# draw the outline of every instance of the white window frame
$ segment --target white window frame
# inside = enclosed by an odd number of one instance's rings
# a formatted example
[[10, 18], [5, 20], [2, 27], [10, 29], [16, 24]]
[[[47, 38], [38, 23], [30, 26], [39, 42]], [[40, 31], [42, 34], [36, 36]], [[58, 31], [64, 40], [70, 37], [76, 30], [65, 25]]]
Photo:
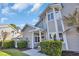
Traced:
[[[53, 15], [53, 19], [51, 19], [51, 15], [50, 18], [50, 20], [48, 18], [48, 22], [51, 21], [54, 21], [54, 13]], [[52, 12], [53, 14], [53, 10], [51, 13], [50, 11], [47, 15], [47, 18], [49, 14], [50, 16]]]
[[[57, 32], [49, 32], [49, 36], [50, 38], [50, 34], [55, 33]], [[62, 33], [63, 36], [63, 32], [58, 32], [61, 33]], [[49, 39], [52, 40], [54, 38], [50, 39], [52, 38]], [[63, 40], [64, 42], [64, 37]]]

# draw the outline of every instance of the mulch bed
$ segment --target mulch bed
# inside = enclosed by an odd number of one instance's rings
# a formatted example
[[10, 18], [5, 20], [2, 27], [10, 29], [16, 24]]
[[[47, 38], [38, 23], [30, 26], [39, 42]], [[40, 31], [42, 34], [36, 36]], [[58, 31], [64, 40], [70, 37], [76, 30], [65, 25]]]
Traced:
[[63, 51], [62, 54], [62, 56], [79, 56], [79, 52], [69, 51]]

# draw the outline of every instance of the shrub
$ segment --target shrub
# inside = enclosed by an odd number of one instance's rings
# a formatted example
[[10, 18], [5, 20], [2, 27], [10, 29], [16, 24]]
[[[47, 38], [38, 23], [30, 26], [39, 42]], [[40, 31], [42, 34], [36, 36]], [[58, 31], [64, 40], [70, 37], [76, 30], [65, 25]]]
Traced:
[[4, 43], [3, 48], [14, 48], [15, 44], [13, 40], [4, 40]]
[[27, 46], [27, 41], [25, 40], [19, 40], [17, 44], [18, 46], [18, 48], [26, 48]]
[[60, 56], [62, 52], [62, 41], [54, 40], [56, 41], [52, 40], [48, 40], [46, 41], [40, 42], [41, 52], [51, 56]]
[[2, 41], [0, 39], [0, 48], [2, 45]]

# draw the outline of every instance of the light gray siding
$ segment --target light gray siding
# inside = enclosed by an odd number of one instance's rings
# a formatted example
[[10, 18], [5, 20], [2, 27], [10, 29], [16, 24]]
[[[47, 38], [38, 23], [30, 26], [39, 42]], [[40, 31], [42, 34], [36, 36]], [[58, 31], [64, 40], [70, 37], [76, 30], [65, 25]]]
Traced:
[[63, 32], [61, 21], [60, 18], [58, 21], [57, 19], [58, 30], [59, 32]]
[[23, 38], [28, 41], [28, 47], [31, 48], [32, 44], [32, 33], [30, 32], [28, 32], [34, 28], [29, 27], [26, 29], [25, 30], [23, 33]]
[[75, 28], [73, 29], [72, 29], [66, 33], [67, 35], [66, 34], [68, 43], [69, 50], [75, 51], [79, 51], [79, 34], [76, 30]]
[[79, 3], [63, 3], [63, 7], [62, 14], [66, 16], [69, 16], [67, 15], [72, 14], [75, 9], [78, 8], [79, 4]]
[[49, 32], [55, 32], [56, 31], [55, 26], [55, 25], [54, 21], [50, 21], [48, 22]]
[[[66, 32], [66, 36], [69, 50], [74, 51], [79, 51], [79, 34], [76, 30], [76, 28], [72, 28], [71, 30], [67, 31]], [[64, 6], [62, 10], [62, 15], [64, 16], [68, 16], [68, 15], [73, 13], [76, 9], [77, 7], [78, 9], [79, 4], [75, 3], [64, 3], [63, 6]], [[65, 30], [68, 28], [69, 28], [65, 22], [64, 24]]]

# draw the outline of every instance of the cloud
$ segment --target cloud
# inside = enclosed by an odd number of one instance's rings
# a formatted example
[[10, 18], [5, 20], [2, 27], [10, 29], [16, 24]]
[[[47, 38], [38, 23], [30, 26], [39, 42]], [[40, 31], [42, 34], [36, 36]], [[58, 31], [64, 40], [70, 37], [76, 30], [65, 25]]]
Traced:
[[10, 7], [5, 7], [5, 8], [1, 10], [1, 13], [5, 15], [8, 15], [10, 11], [9, 8]]
[[42, 5], [41, 3], [36, 3], [32, 6], [34, 7], [30, 10], [30, 12], [34, 12], [38, 10]]
[[31, 24], [34, 25], [38, 22], [38, 17], [34, 19], [33, 20]]
[[7, 18], [2, 18], [0, 19], [2, 24], [3, 23], [5, 23], [3, 22], [10, 19]]
[[12, 9], [20, 12], [21, 11], [25, 9], [30, 5], [32, 4], [19, 3], [17, 3], [15, 4], [11, 7]]
[[1, 12], [3, 15], [12, 15], [17, 13], [13, 12], [12, 11], [9, 7], [8, 7], [6, 7], [2, 9]]
[[22, 29], [23, 28], [25, 24], [18, 24], [20, 25], [16, 25], [18, 26]]

